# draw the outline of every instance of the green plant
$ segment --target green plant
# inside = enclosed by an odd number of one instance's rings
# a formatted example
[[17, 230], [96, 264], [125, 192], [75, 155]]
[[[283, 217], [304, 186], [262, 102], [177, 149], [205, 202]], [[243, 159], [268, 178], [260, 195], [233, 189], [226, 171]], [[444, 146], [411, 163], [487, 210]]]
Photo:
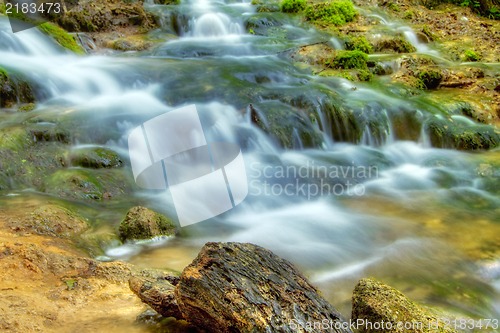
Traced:
[[418, 73], [417, 77], [423, 84], [427, 89], [434, 89], [438, 87], [442, 79], [442, 75], [439, 71], [431, 69], [427, 70], [424, 70]]
[[466, 50], [463, 55], [464, 60], [466, 61], [470, 61], [475, 62], [480, 60], [480, 56], [475, 52], [471, 50]]
[[359, 81], [369, 81], [373, 78], [373, 74], [368, 70], [364, 69], [359, 69], [357, 73], [357, 77]]
[[333, 68], [352, 69], [367, 69], [367, 62], [368, 58], [367, 54], [361, 51], [355, 50], [353, 51], [339, 51], [331, 61], [326, 64]]
[[430, 41], [435, 41], [437, 38], [435, 34], [433, 33], [428, 25], [424, 25], [422, 28], [422, 33], [428, 37]]
[[307, 2], [306, 4], [306, 0], [283, 0], [281, 3], [281, 11], [287, 13], [297, 13], [302, 11], [306, 8]]
[[400, 6], [399, 8], [398, 4], [394, 3], [391, 2], [388, 6], [389, 9], [395, 12], [399, 12], [400, 10]]
[[332, 2], [321, 3], [317, 3], [307, 6], [305, 12], [305, 16], [308, 21], [315, 21], [320, 23], [337, 25], [338, 26], [342, 25], [353, 20], [357, 14], [356, 10], [354, 8], [353, 3], [349, 0], [339, 0]]
[[68, 33], [63, 29], [52, 23], [47, 22], [42, 24], [38, 27], [41, 31], [50, 36], [58, 43], [63, 47], [68, 49], [74, 52], [83, 55], [84, 51], [80, 45], [76, 41], [74, 37]]
[[408, 11], [405, 11], [403, 15], [403, 19], [412, 19], [416, 16], [415, 15], [414, 11], [410, 10], [406, 10]]
[[372, 46], [364, 36], [360, 36], [356, 37], [352, 37], [350, 38], [345, 42], [347, 50], [357, 50], [369, 54], [373, 52], [373, 48]]

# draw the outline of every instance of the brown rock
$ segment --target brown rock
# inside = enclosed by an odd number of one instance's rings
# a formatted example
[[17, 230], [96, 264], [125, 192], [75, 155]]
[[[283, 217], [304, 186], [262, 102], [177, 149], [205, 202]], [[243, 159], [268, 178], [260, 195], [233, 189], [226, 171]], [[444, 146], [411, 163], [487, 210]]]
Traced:
[[[191, 323], [210, 332], [225, 333], [250, 332], [352, 332], [348, 329], [336, 329], [333, 325], [343, 323], [342, 317], [290, 263], [261, 247], [252, 244], [232, 243], [207, 243], [193, 262], [184, 269], [175, 291], [176, 298], [184, 318], [188, 318]], [[319, 328], [310, 326], [329, 321], [331, 328]]]

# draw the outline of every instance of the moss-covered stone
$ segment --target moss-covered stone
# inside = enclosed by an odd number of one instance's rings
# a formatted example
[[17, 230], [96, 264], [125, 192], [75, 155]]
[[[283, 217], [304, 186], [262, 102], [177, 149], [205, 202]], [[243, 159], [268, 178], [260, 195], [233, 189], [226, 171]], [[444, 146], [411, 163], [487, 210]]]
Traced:
[[145, 50], [149, 48], [153, 45], [151, 42], [146, 41], [143, 37], [139, 36], [126, 36], [128, 37], [121, 38], [111, 41], [107, 42], [107, 47], [120, 51], [141, 51]]
[[462, 150], [484, 150], [496, 148], [500, 145], [500, 135], [494, 127], [486, 125], [468, 126], [445, 119], [439, 118], [435, 118], [430, 120], [425, 124], [430, 138], [431, 144], [436, 147], [445, 148], [452, 148]]
[[153, 16], [145, 11], [143, 5], [142, 1], [137, 1], [126, 3], [120, 0], [96, 0], [92, 1], [79, 1], [71, 10], [67, 11], [62, 15], [52, 15], [51, 19], [68, 31], [75, 32], [99, 32], [110, 31], [114, 29], [118, 26], [124, 27], [131, 26], [139, 26], [146, 31], [156, 27], [157, 25]]
[[352, 51], [338, 51], [335, 55], [333, 59], [326, 64], [333, 68], [350, 69], [367, 69], [367, 62], [368, 58], [367, 54], [361, 51], [356, 50]]
[[110, 168], [119, 167], [123, 165], [123, 163], [120, 157], [117, 153], [112, 150], [106, 148], [98, 147], [92, 147], [90, 148], [83, 148], [74, 150], [70, 153], [69, 157], [69, 161], [72, 166], [78, 166], [88, 168], [93, 168], [97, 169], [104, 168]]
[[416, 51], [415, 47], [403, 38], [401, 37], [394, 38], [390, 38], [381, 40], [376, 42], [373, 49], [377, 52], [394, 53], [411, 53]]
[[76, 42], [75, 38], [63, 29], [54, 24], [50, 22], [45, 22], [47, 23], [40, 24], [38, 27], [41, 31], [50, 36], [60, 45], [65, 48], [75, 53], [80, 54], [86, 53], [85, 52], [82, 47]]
[[373, 52], [373, 47], [364, 36], [358, 36], [356, 37], [352, 37], [347, 39], [345, 43], [346, 47], [347, 50], [351, 50], [351, 51], [355, 50], [363, 52], [367, 54], [369, 54]]
[[307, 4], [306, 0], [283, 0], [280, 5], [281, 11], [287, 13], [297, 13], [302, 11], [306, 8]]
[[352, 321], [365, 323], [357, 327], [360, 333], [438, 333], [452, 333], [456, 331], [448, 327], [446, 327], [444, 321], [438, 318], [422, 307], [411, 301], [399, 291], [393, 288], [373, 279], [363, 279], [356, 285], [353, 295]]
[[122, 196], [126, 195], [131, 192], [132, 180], [127, 170], [121, 169], [105, 169], [99, 170], [75, 168], [65, 169], [56, 171], [44, 179], [41, 189], [45, 192], [66, 198], [82, 200], [100, 201]]
[[66, 238], [75, 236], [80, 234], [89, 228], [87, 221], [73, 212], [65, 208], [55, 205], [48, 204], [40, 207], [31, 213], [31, 218], [16, 227], [40, 234]]
[[250, 107], [252, 121], [259, 127], [274, 138], [282, 147], [289, 148], [304, 148], [319, 147], [323, 141], [321, 133], [314, 129], [310, 120], [290, 106], [279, 103], [271, 104], [262, 104]]
[[421, 80], [426, 89], [436, 89], [439, 85], [442, 80], [443, 76], [439, 70], [435, 69], [425, 69], [418, 72], [417, 77], [420, 81]]
[[336, 1], [320, 3], [315, 3], [307, 6], [304, 13], [307, 20], [316, 23], [323, 25], [334, 24], [332, 25], [340, 26], [352, 21], [353, 21], [357, 14], [356, 10], [354, 8], [353, 3], [349, 0], [338, 0]]
[[33, 93], [32, 88], [28, 82], [18, 76], [9, 74], [5, 69], [0, 67], [0, 107], [10, 107], [17, 103], [29, 103], [34, 102], [35, 98]]
[[175, 224], [168, 218], [161, 214], [144, 207], [138, 206], [130, 209], [125, 218], [121, 223], [119, 227], [119, 235], [122, 240], [133, 240], [148, 239], [160, 236], [173, 236], [176, 232]]
[[480, 60], [481, 59], [480, 55], [478, 55], [475, 51], [471, 50], [465, 50], [462, 58], [463, 58], [464, 61], [476, 62]]

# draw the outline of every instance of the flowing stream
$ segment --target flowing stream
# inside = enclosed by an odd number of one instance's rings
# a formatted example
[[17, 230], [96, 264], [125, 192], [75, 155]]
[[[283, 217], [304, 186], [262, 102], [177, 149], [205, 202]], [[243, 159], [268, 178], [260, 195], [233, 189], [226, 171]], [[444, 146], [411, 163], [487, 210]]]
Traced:
[[[191, 0], [175, 7], [147, 4], [149, 10], [162, 14], [163, 29], [154, 36], [160, 38], [174, 32], [179, 39], [167, 39], [149, 51], [102, 56], [76, 56], [61, 49], [52, 40], [34, 28], [12, 35], [6, 18], [0, 16], [0, 66], [36, 84], [35, 94], [40, 102], [33, 112], [19, 116], [26, 120], [54, 115], [79, 122], [74, 149], [87, 145], [106, 146], [127, 157], [127, 135], [133, 128], [156, 116], [183, 105], [197, 104], [210, 141], [222, 140], [237, 143], [243, 150], [249, 186], [248, 198], [234, 209], [208, 221], [184, 228], [178, 238], [140, 244], [110, 245], [100, 260], [124, 259], [140, 266], [183, 270], [206, 241], [239, 241], [259, 244], [290, 260], [304, 271], [334, 305], [349, 316], [351, 290], [360, 277], [373, 276], [390, 283], [417, 301], [437, 306], [450, 314], [479, 318], [500, 318], [500, 257], [490, 257], [499, 253], [500, 202], [498, 176], [499, 150], [473, 153], [431, 147], [426, 125], [429, 121], [445, 118], [445, 110], [422, 96], [409, 98], [387, 83], [353, 83], [343, 79], [314, 76], [292, 63], [285, 54], [294, 47], [326, 41], [335, 48], [338, 42], [300, 22], [297, 18], [280, 13], [270, 13], [280, 24], [275, 35], [266, 37], [247, 33], [243, 23], [256, 14], [249, 3]], [[129, 202], [140, 202], [170, 216], [176, 215], [170, 194], [136, 189]], [[289, 130], [287, 150], [280, 147], [275, 136], [266, 134], [255, 123], [256, 118], [269, 129], [289, 111], [297, 115], [294, 123], [283, 123]], [[95, 228], [116, 228], [122, 215], [108, 213]], [[7, 202], [15, 195], [18, 199], [39, 194], [21, 189], [7, 192], [0, 200]], [[480, 126], [457, 114], [452, 119], [461, 126]], [[403, 32], [410, 42], [417, 43], [410, 28], [391, 25]], [[124, 201], [106, 208], [121, 212], [132, 204]], [[438, 52], [417, 44], [417, 51], [439, 57]], [[336, 117], [342, 112], [349, 114], [348, 118]], [[1, 126], [8, 126], [4, 113]]]

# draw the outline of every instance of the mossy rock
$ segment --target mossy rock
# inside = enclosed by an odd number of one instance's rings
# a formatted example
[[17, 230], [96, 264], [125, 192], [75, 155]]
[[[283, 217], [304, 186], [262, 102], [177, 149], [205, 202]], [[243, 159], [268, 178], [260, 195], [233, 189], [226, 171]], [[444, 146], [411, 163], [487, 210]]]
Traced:
[[80, 54], [85, 53], [84, 49], [76, 42], [75, 38], [63, 29], [54, 24], [50, 22], [42, 23], [38, 27], [42, 32], [48, 35], [54, 39], [58, 44], [67, 49], [75, 53]]
[[423, 69], [418, 72], [417, 77], [422, 83], [425, 87], [427, 89], [434, 89], [438, 88], [439, 84], [440, 84], [443, 78], [443, 76], [440, 70], [436, 69]]
[[160, 236], [173, 236], [176, 232], [176, 228], [173, 221], [161, 214], [144, 207], [136, 206], [129, 210], [125, 218], [121, 223], [119, 227], [119, 235], [122, 241], [131, 240], [149, 239]]
[[255, 35], [267, 36], [270, 34], [269, 30], [273, 28], [277, 28], [283, 26], [280, 22], [273, 17], [273, 14], [267, 13], [260, 13], [256, 15], [253, 15], [245, 21], [245, 27], [247, 31], [251, 31]]
[[25, 226], [22, 222], [20, 228], [26, 227], [29, 230], [39, 234], [47, 235], [66, 238], [72, 237], [80, 234], [89, 228], [89, 225], [86, 220], [67, 209], [56, 205], [44, 205], [32, 212], [30, 217]]
[[307, 4], [307, 0], [283, 0], [280, 5], [281, 11], [287, 13], [298, 13], [302, 11], [306, 8]]
[[74, 168], [68, 169], [58, 170], [45, 178], [41, 189], [47, 193], [70, 199], [98, 201], [124, 196], [131, 192], [133, 179], [129, 174], [130, 170], [120, 169], [103, 169], [99, 170], [89, 169]]
[[35, 99], [31, 85], [26, 81], [16, 75], [9, 74], [6, 70], [0, 67], [0, 107], [10, 107], [15, 104], [20, 103], [31, 103], [35, 101]]
[[15, 127], [2, 128], [0, 131], [0, 148], [7, 149], [17, 152], [21, 151], [25, 149], [32, 143], [29, 138], [25, 129], [19, 126], [13, 126]]
[[416, 48], [410, 43], [400, 36], [395, 38], [390, 38], [381, 40], [376, 42], [374, 46], [374, 51], [378, 52], [389, 53], [411, 53], [416, 51]]
[[49, 142], [70, 143], [70, 135], [69, 131], [56, 124], [50, 123], [37, 123], [29, 126], [29, 131], [30, 135], [33, 139], [33, 141], [38, 142]]
[[107, 47], [120, 51], [143, 51], [149, 49], [153, 44], [150, 42], [146, 41], [140, 36], [127, 36], [127, 37], [114, 40], [107, 43]]
[[363, 52], [367, 54], [369, 54], [373, 52], [373, 47], [371, 43], [363, 36], [358, 36], [354, 37], [351, 37], [346, 40], [345, 45], [347, 50], [353, 51], [355, 50]]
[[[356, 286], [353, 293], [352, 320], [366, 323], [357, 329], [359, 333], [434, 333], [454, 333], [456, 331], [446, 326], [443, 320], [435, 316], [427, 310], [413, 302], [399, 291], [393, 288], [373, 279], [362, 279]], [[385, 323], [381, 328], [380, 323]]]
[[127, 3], [122, 1], [112, 0], [95, 0], [93, 1], [78, 1], [77, 5], [62, 15], [53, 15], [49, 18], [54, 21], [66, 30], [72, 32], [98, 32], [111, 31], [117, 26], [127, 27], [134, 26], [138, 26], [146, 31], [155, 28], [157, 25], [152, 14], [145, 12], [142, 1], [133, 2]]
[[338, 26], [340, 26], [352, 21], [353, 21], [357, 14], [356, 10], [354, 8], [353, 3], [349, 0], [336, 0], [338, 1], [319, 3], [314, 3], [307, 6], [304, 13], [306, 20], [323, 25], [327, 25], [332, 24]]
[[69, 161], [72, 166], [78, 166], [86, 168], [92, 168], [96, 169], [105, 168], [112, 168], [119, 167], [123, 165], [123, 161], [117, 153], [112, 150], [106, 148], [98, 147], [93, 147], [91, 148], [82, 148], [73, 150], [69, 155]]
[[355, 50], [353, 51], [338, 51], [333, 59], [326, 64], [332, 68], [351, 69], [368, 69], [367, 62], [368, 58], [367, 54], [361, 51]]
[[462, 150], [486, 150], [495, 148], [500, 145], [500, 134], [494, 127], [486, 125], [468, 126], [445, 119], [437, 118], [429, 120], [426, 124], [431, 143], [434, 147], [445, 148], [452, 148]]
[[251, 107], [251, 117], [253, 122], [264, 131], [276, 139], [279, 145], [285, 148], [308, 148], [321, 146], [323, 139], [321, 133], [314, 129], [310, 120], [290, 106], [279, 103], [273, 103], [271, 104], [262, 104]]

